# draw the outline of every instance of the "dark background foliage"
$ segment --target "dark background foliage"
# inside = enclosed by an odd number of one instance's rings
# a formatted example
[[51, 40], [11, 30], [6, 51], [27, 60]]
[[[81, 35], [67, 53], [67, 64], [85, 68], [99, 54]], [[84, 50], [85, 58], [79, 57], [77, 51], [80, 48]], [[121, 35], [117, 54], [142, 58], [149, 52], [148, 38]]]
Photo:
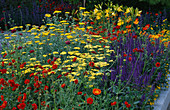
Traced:
[[[15, 21], [16, 22], [12, 25], [11, 23], [7, 23], [8, 27], [8, 29], [14, 25], [21, 25], [21, 16], [20, 11], [17, 6], [21, 6], [22, 16], [22, 23], [23, 27], [24, 25], [29, 23], [30, 24], [38, 25], [39, 26], [43, 24], [42, 19], [43, 19], [45, 14], [48, 13], [53, 14], [51, 13], [55, 11], [53, 10], [72, 11], [73, 9], [77, 10], [79, 6], [84, 6], [84, 0], [78, 1], [80, 0], [1, 0], [0, 7], [0, 18], [4, 17], [2, 11], [5, 11], [5, 17], [8, 22], [10, 19]], [[104, 3], [102, 8], [105, 9], [107, 8], [105, 4], [105, 3], [112, 2], [114, 3], [112, 4], [117, 4], [130, 7], [138, 8], [144, 12], [152, 12], [156, 13], [160, 11], [163, 13], [166, 13], [166, 16], [169, 22], [170, 22], [170, 0], [85, 0], [87, 10], [92, 10], [95, 8], [94, 5], [101, 4], [102, 2]], [[5, 27], [5, 23], [2, 21], [0, 21], [0, 26], [4, 31]], [[9, 16], [10, 13], [10, 18]]]

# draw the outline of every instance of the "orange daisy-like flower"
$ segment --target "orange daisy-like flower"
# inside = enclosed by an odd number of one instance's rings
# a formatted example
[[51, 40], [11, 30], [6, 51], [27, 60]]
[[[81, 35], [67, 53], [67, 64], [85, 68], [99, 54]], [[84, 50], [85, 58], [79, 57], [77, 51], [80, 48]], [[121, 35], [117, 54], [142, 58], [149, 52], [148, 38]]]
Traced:
[[97, 95], [101, 94], [101, 90], [96, 88], [93, 89], [93, 94], [96, 95]]

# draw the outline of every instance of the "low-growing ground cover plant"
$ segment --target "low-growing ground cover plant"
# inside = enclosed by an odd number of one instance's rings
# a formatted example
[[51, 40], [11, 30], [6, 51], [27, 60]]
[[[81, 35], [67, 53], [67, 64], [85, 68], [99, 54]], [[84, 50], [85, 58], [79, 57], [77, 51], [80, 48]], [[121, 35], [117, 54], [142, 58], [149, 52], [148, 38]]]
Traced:
[[[4, 37], [4, 41], [2, 41], [2, 57], [0, 61], [0, 80], [1, 88], [0, 92], [1, 98], [1, 109], [28, 109], [41, 110], [43, 109], [56, 110], [60, 109], [67, 110], [73, 109], [80, 110], [88, 109], [86, 110], [100, 110], [104, 109], [109, 110], [122, 110], [151, 109], [154, 102], [159, 95], [160, 89], [162, 87], [167, 87], [167, 78], [169, 63], [168, 52], [169, 54], [169, 30], [165, 28], [162, 29], [166, 20], [165, 18], [162, 23], [160, 23], [161, 28], [157, 26], [157, 22], [152, 24], [144, 24], [143, 22], [148, 21], [141, 17], [141, 11], [132, 7], [126, 7], [110, 4], [106, 10], [102, 10], [98, 4], [92, 13], [85, 10], [84, 6], [79, 8], [79, 18], [75, 18], [74, 16], [69, 16], [69, 12], [65, 12], [65, 18], [59, 17], [62, 11], [54, 11], [53, 15], [46, 13], [44, 21], [47, 23], [41, 27], [33, 25], [31, 29], [29, 29], [30, 24], [26, 24], [26, 30], [22, 30], [23, 26], [16, 26], [10, 29], [12, 33], [5, 34], [1, 37]], [[15, 32], [18, 28], [22, 28], [19, 33]], [[30, 35], [29, 35], [24, 32], [30, 32]], [[44, 29], [48, 26], [47, 30]]]

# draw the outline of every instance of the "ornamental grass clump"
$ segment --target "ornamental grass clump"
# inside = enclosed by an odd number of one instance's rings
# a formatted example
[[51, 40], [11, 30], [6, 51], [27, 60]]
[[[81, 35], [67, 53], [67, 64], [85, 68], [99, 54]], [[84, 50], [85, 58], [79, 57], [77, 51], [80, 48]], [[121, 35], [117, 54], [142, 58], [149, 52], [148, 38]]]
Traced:
[[[2, 56], [0, 64], [0, 80], [1, 88], [0, 93], [2, 102], [0, 108], [5, 109], [32, 109], [36, 110], [47, 109], [51, 110], [52, 109], [100, 109], [114, 110], [123, 109], [151, 109], [154, 102], [158, 96], [161, 87], [167, 87], [167, 78], [169, 58], [168, 59], [169, 39], [169, 30], [165, 29], [155, 33], [151, 28], [151, 24], [144, 24], [138, 25], [140, 21], [138, 18], [142, 13], [138, 9], [128, 8], [124, 8], [123, 6], [113, 5], [108, 5], [108, 9], [104, 10], [98, 8], [102, 7], [100, 5], [92, 12], [85, 11], [85, 7], [80, 7], [79, 10], [80, 18], [76, 18], [73, 16], [68, 16], [69, 12], [65, 12], [65, 19], [58, 16], [62, 11], [54, 11], [53, 15], [49, 14], [45, 15], [46, 24], [39, 27], [34, 25], [30, 30], [27, 28], [20, 33], [16, 33], [16, 29], [22, 27], [16, 26], [11, 29], [11, 33], [5, 36], [4, 40], [2, 43]], [[25, 33], [25, 32], [31, 33], [29, 35]], [[27, 23], [27, 27], [31, 26]], [[74, 20], [78, 19], [79, 22]]]

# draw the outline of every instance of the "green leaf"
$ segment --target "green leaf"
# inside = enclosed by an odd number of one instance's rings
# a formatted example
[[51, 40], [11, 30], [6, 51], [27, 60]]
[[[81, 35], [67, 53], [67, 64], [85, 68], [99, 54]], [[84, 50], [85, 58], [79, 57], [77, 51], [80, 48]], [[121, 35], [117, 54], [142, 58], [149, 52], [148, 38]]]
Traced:
[[139, 101], [137, 101], [133, 103], [135, 105], [141, 102]]

